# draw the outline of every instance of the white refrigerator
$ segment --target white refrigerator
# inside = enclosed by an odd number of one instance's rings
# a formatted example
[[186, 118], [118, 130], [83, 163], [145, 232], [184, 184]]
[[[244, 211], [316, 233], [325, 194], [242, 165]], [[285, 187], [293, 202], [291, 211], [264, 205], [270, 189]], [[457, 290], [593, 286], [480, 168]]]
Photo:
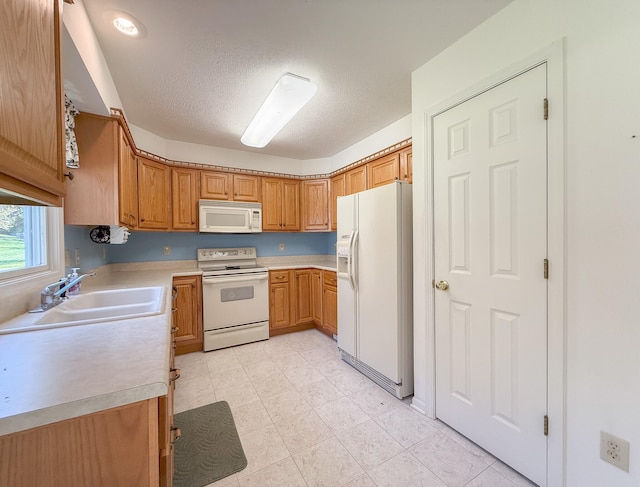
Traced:
[[402, 398], [413, 393], [413, 315], [412, 284], [412, 211], [411, 184], [397, 181], [390, 184], [362, 192], [337, 198], [337, 244], [338, 310], [338, 346], [345, 361], [395, 396]]

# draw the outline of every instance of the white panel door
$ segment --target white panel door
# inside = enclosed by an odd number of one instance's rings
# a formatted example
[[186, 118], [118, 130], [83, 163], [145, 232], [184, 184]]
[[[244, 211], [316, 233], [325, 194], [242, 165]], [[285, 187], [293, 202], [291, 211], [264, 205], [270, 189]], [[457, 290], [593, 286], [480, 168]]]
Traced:
[[546, 212], [546, 122], [543, 117], [543, 101], [546, 96], [546, 65], [541, 65], [434, 117], [434, 236], [435, 282], [448, 281], [449, 289], [435, 291], [436, 349], [436, 413], [439, 418], [541, 486], [546, 485], [546, 461], [547, 443], [542, 426], [547, 407], [547, 286], [543, 271], [547, 245]]
[[400, 197], [398, 184], [393, 183], [359, 193], [359, 217], [357, 282], [358, 286], [359, 330], [358, 337], [358, 358], [371, 367], [396, 383], [401, 382], [401, 369], [399, 365], [399, 325], [400, 321], [398, 296], [401, 288], [398, 262], [400, 258], [400, 223], [398, 207]]

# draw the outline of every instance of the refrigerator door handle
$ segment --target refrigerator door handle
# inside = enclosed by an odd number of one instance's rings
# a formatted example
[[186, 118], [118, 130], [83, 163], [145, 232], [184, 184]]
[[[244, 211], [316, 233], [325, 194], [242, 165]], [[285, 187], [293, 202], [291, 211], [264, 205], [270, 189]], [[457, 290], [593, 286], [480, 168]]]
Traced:
[[358, 238], [358, 230], [353, 230], [350, 240], [349, 255], [349, 279], [352, 290], [356, 290], [357, 285], [356, 278], [356, 271], [355, 254]]

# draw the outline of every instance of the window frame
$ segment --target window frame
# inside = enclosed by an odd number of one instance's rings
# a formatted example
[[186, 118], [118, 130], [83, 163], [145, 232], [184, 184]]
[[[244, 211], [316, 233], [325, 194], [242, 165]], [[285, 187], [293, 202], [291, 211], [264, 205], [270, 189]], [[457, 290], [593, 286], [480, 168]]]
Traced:
[[12, 294], [32, 288], [36, 285], [44, 286], [60, 278], [64, 273], [64, 243], [63, 220], [63, 209], [56, 207], [45, 207], [45, 240], [47, 264], [11, 270], [0, 273], [0, 296]]

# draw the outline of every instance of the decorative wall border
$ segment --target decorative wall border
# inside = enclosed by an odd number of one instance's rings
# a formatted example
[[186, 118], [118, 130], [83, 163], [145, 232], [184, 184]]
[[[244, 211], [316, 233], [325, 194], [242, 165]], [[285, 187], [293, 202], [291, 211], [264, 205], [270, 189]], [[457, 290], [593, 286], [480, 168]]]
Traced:
[[408, 138], [345, 166], [337, 170], [327, 174], [307, 175], [303, 176], [283, 173], [246, 169], [192, 162], [178, 161], [165, 158], [144, 150], [137, 148], [122, 109], [112, 107], [110, 110], [111, 116], [119, 121], [125, 130], [130, 143], [137, 155], [169, 165], [179, 167], [186, 167], [241, 174], [250, 174], [260, 176], [264, 176], [296, 179], [300, 180], [330, 178], [355, 168], [391, 153], [406, 148], [412, 144], [412, 138]]

